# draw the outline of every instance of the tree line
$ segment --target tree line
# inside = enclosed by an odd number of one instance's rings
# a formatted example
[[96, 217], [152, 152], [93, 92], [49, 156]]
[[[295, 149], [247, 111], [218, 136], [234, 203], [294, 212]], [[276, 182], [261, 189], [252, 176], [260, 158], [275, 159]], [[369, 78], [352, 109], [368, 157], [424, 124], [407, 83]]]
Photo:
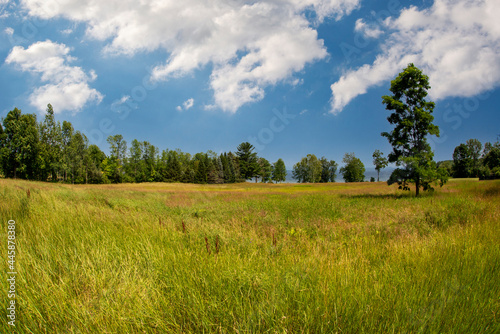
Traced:
[[492, 144], [491, 142], [487, 142], [483, 145], [478, 139], [470, 139], [465, 142], [460, 144], [454, 149], [453, 156], [453, 160], [449, 160], [438, 163], [445, 168], [446, 168], [450, 175], [456, 178], [478, 178], [482, 180], [493, 179], [500, 179], [500, 142], [498, 141]]
[[253, 179], [265, 182], [285, 182], [287, 173], [285, 164], [282, 158], [273, 163], [257, 155], [253, 146], [248, 142], [238, 145], [236, 152], [225, 152], [220, 154], [210, 151], [193, 155], [177, 150], [160, 150], [147, 141], [132, 140], [130, 147], [120, 134], [110, 136], [106, 139], [109, 146], [109, 157], [97, 145], [89, 144], [87, 137], [79, 131], [74, 129], [71, 123], [66, 121], [62, 123], [55, 121], [53, 108], [49, 103], [43, 121], [38, 122], [35, 114], [24, 114], [17, 108], [9, 112], [0, 125], [0, 172], [4, 177], [43, 181], [50, 181], [80, 184], [85, 183], [162, 182], [207, 183], [211, 184], [232, 183]]
[[[109, 155], [106, 155], [96, 144], [90, 144], [86, 136], [74, 128], [70, 122], [56, 122], [52, 105], [48, 104], [44, 119], [39, 123], [35, 114], [24, 114], [17, 108], [9, 112], [0, 124], [0, 172], [4, 177], [78, 184], [120, 183], [127, 182], [173, 182], [211, 184], [233, 183], [251, 180], [266, 182], [286, 182], [287, 171], [284, 161], [280, 159], [273, 163], [262, 157], [258, 156], [253, 145], [247, 142], [241, 143], [234, 152], [225, 152], [220, 154], [210, 151], [193, 155], [183, 152], [179, 149], [173, 150], [166, 149], [162, 151], [147, 141], [139, 141], [135, 139], [128, 145], [121, 134], [108, 136]], [[313, 154], [309, 154], [293, 166], [292, 177], [300, 183], [336, 182], [338, 163], [323, 157], [319, 159]], [[346, 182], [364, 182], [365, 166], [353, 153], [346, 153], [343, 161], [345, 165], [339, 170]]]

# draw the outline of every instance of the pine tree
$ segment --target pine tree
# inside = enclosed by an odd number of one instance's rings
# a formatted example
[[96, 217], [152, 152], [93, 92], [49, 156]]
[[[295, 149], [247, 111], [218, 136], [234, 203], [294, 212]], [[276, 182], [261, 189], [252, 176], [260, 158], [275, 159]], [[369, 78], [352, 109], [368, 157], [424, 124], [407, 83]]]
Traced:
[[237, 148], [236, 154], [238, 157], [241, 178], [245, 180], [251, 179], [257, 175], [260, 167], [258, 163], [258, 159], [257, 154], [254, 150], [254, 146], [247, 142], [245, 142], [240, 144]]

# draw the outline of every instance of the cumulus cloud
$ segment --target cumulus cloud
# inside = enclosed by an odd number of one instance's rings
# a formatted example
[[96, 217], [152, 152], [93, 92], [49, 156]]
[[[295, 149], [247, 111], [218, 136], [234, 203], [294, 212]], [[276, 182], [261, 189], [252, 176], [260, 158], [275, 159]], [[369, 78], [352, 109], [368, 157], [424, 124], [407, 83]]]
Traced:
[[[357, 69], [347, 71], [338, 81], [331, 85], [332, 94], [331, 105], [331, 113], [340, 113], [348, 103], [357, 96], [366, 93], [370, 87], [380, 85], [394, 77], [411, 62], [422, 69], [429, 77], [431, 88], [429, 92], [430, 98], [437, 100], [449, 97], [469, 97], [497, 87], [500, 81], [500, 21], [497, 16], [500, 12], [500, 3], [496, 0], [473, 1], [465, 0], [435, 0], [433, 6], [422, 11], [414, 6], [402, 11], [398, 18], [391, 18], [385, 21], [385, 29], [390, 34], [381, 46], [382, 51], [373, 63], [364, 65]], [[357, 25], [361, 31], [364, 25]]]
[[162, 49], [167, 51], [168, 56], [164, 63], [153, 69], [151, 79], [155, 81], [167, 80], [185, 75], [208, 64], [214, 67], [209, 80], [214, 94], [215, 105], [225, 111], [234, 112], [243, 104], [258, 101], [264, 97], [266, 87], [289, 79], [307, 64], [326, 57], [327, 51], [313, 26], [317, 22], [309, 22], [304, 11], [315, 12], [315, 21], [320, 22], [327, 17], [338, 19], [354, 10], [361, 0], [274, 0], [236, 1], [214, 0], [210, 1], [188, 0], [179, 1], [133, 0], [84, 1], [78, 0], [22, 0], [23, 5], [31, 15], [45, 18], [64, 17], [74, 21], [86, 23], [88, 37], [108, 42], [103, 51], [109, 54], [123, 54], [132, 55], [139, 52]]
[[100, 103], [103, 97], [97, 90], [90, 88], [88, 83], [96, 79], [96, 75], [93, 70], [87, 75], [80, 67], [68, 65], [76, 59], [70, 56], [70, 49], [65, 45], [46, 40], [46, 41], [34, 43], [26, 49], [20, 46], [14, 47], [6, 59], [5, 63], [17, 65], [23, 71], [39, 74], [42, 82], [47, 82], [47, 84], [35, 89], [30, 96], [30, 103], [42, 112], [45, 110], [47, 104], [50, 103], [54, 106], [54, 111], [58, 113], [65, 111], [79, 112], [83, 106], [89, 102], [93, 102]]

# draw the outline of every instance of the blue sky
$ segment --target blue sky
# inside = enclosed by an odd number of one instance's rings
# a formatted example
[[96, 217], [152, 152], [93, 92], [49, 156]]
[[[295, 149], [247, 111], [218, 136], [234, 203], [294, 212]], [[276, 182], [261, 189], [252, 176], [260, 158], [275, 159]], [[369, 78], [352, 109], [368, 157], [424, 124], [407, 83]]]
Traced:
[[377, 148], [388, 154], [392, 149], [380, 133], [392, 130], [386, 119], [389, 114], [381, 103], [381, 96], [389, 93], [390, 81], [411, 61], [430, 76], [431, 89], [429, 98], [436, 102], [435, 123], [441, 128], [441, 138], [430, 139], [437, 161], [451, 159], [454, 147], [471, 138], [494, 142], [500, 133], [500, 21], [500, 5], [497, 0], [471, 1], [461, 0], [412, 1], [312, 0], [212, 1], [186, 0], [178, 3], [163, 1], [0, 0], [0, 118], [16, 107], [27, 113], [37, 113], [40, 120], [48, 103], [53, 105], [58, 121], [67, 120], [107, 153], [106, 136], [121, 133], [129, 143], [134, 139], [147, 140], [161, 149], [180, 149], [188, 153], [235, 151], [240, 142], [249, 141], [257, 147], [259, 155], [273, 162], [282, 157], [288, 168], [310, 153], [340, 162], [345, 152], [354, 152], [368, 167], [372, 167], [372, 153]]

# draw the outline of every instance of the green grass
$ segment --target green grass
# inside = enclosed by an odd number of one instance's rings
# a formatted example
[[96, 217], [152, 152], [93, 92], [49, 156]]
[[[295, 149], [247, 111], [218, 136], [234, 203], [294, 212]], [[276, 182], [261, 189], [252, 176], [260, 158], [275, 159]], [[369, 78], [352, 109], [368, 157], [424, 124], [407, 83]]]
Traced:
[[[272, 185], [252, 184], [220, 185], [142, 184], [76, 186], [0, 179], [0, 203], [2, 259], [7, 255], [7, 220], [16, 220], [17, 318], [16, 333], [499, 333], [500, 327], [500, 183], [455, 180], [443, 188], [417, 198], [381, 183], [302, 185]], [[1, 298], [0, 333], [13, 332], [5, 319], [8, 298]], [[0, 286], [5, 296], [8, 290], [7, 281], [3, 279]], [[8, 271], [5, 259], [0, 267], [4, 278]]]

